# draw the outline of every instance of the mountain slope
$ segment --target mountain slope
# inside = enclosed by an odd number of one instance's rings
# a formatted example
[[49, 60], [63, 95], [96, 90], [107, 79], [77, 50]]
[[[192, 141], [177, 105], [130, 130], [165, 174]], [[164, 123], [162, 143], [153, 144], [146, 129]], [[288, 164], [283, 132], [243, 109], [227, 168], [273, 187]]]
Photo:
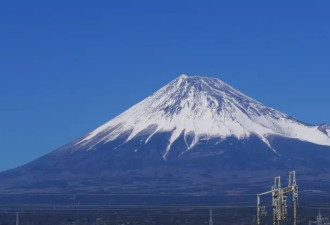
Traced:
[[221, 139], [232, 136], [241, 139], [248, 138], [253, 134], [259, 137], [271, 148], [272, 148], [267, 139], [270, 135], [278, 135], [284, 137], [297, 139], [317, 144], [330, 146], [330, 139], [329, 134], [319, 129], [319, 126], [310, 126], [293, 119], [286, 115], [274, 109], [268, 107], [248, 97], [216, 78], [211, 78], [195, 76], [191, 77], [182, 75], [149, 97], [142, 101], [112, 120], [98, 128], [76, 143], [78, 148], [87, 146], [89, 150], [94, 148], [97, 144], [104, 143], [114, 140], [123, 133], [129, 133], [125, 143], [141, 133], [149, 133], [144, 143], [147, 143], [153, 135], [159, 132], [171, 132], [169, 142], [163, 155], [165, 160], [170, 150], [173, 143], [183, 133], [186, 144], [186, 151], [190, 149], [201, 139], [217, 137]]
[[[330, 167], [330, 126], [325, 124], [318, 126], [307, 125], [285, 114], [264, 105], [243, 94], [216, 78], [181, 75], [152, 95], [103, 125], [86, 135], [32, 162], [15, 169], [0, 173], [0, 199], [8, 193], [38, 193], [49, 194], [52, 200], [54, 193], [84, 194], [92, 197], [87, 201], [92, 201], [100, 194], [120, 196], [118, 200], [120, 204], [145, 201], [141, 196], [152, 196], [153, 201], [160, 199], [167, 202], [159, 194], [182, 196], [189, 195], [197, 196], [214, 194], [221, 196], [227, 196], [233, 193], [252, 194], [253, 198], [255, 193], [269, 186], [273, 176], [286, 173], [290, 170], [297, 170], [301, 190], [317, 190], [321, 193], [327, 193], [330, 187], [329, 177]], [[126, 196], [131, 196], [128, 200]]]

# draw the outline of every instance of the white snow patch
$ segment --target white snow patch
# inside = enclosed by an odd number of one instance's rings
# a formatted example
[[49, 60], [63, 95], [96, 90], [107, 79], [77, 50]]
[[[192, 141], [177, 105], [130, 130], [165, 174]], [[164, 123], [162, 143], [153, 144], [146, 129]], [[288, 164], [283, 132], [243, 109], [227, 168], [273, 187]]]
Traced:
[[[163, 157], [166, 158], [174, 141], [182, 134], [186, 135], [190, 132], [194, 133], [194, 139], [190, 147], [187, 143], [187, 150], [191, 149], [198, 141], [202, 137], [218, 137], [222, 139], [230, 136], [234, 136], [240, 139], [246, 138], [253, 134], [258, 136], [275, 152], [268, 140], [267, 137], [271, 135], [277, 135], [290, 138], [293, 138], [317, 144], [330, 146], [330, 129], [326, 130], [327, 135], [318, 130], [318, 126], [309, 126], [292, 119], [285, 114], [264, 105], [239, 92], [225, 83], [215, 78], [197, 77], [190, 77], [186, 75], [182, 75], [152, 95], [90, 133], [83, 139], [75, 144], [78, 145], [89, 145], [90, 149], [98, 143], [111, 141], [117, 138], [122, 133], [132, 131], [126, 142], [137, 136], [139, 132], [144, 131], [150, 126], [157, 125], [157, 129], [151, 132], [145, 143], [149, 141], [152, 136], [159, 132], [171, 132], [171, 136], [165, 153]], [[102, 139], [98, 138], [102, 133]]]

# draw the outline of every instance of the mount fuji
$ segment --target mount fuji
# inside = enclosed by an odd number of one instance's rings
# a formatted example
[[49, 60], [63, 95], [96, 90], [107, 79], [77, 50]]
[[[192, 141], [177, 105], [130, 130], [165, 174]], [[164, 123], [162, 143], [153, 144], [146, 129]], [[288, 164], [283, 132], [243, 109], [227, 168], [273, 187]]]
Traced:
[[322, 128], [318, 126], [310, 126], [296, 120], [274, 109], [267, 107], [243, 94], [218, 79], [195, 76], [190, 77], [182, 75], [146, 99], [139, 103], [109, 122], [98, 128], [79, 141], [75, 144], [79, 149], [86, 148], [90, 150], [99, 144], [104, 144], [114, 140], [123, 134], [129, 134], [123, 144], [142, 134], [150, 136], [142, 140], [146, 144], [156, 134], [162, 132], [170, 132], [170, 137], [165, 150], [162, 150], [162, 157], [166, 160], [171, 153], [172, 144], [182, 135], [186, 145], [182, 150], [182, 154], [190, 150], [202, 139], [207, 140], [211, 138], [218, 138], [219, 141], [229, 137], [234, 137], [240, 140], [248, 138], [252, 135], [256, 135], [270, 148], [276, 153], [276, 150], [272, 148], [268, 140], [271, 135], [278, 135], [284, 137], [297, 139], [317, 144], [330, 146], [330, 129], [326, 128], [322, 133]]
[[[135, 195], [187, 195], [191, 196], [212, 195], [226, 196], [253, 193], [260, 187], [264, 187], [273, 175], [284, 174], [293, 169], [298, 170], [298, 178], [304, 185], [303, 190], [307, 193], [327, 193], [330, 183], [327, 175], [330, 171], [330, 126], [326, 124], [320, 125], [309, 125], [265, 105], [245, 95], [217, 78], [181, 75], [153, 94], [113, 119], [82, 137], [32, 162], [17, 168], [0, 173], [0, 194], [17, 193], [69, 193], [110, 194], [118, 196]], [[316, 179], [320, 182], [312, 182]]]

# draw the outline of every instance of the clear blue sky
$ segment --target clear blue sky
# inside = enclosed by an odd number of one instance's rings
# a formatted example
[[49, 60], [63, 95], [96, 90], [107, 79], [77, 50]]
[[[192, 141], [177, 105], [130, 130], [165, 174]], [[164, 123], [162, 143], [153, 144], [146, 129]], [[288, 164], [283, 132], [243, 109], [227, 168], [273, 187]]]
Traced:
[[83, 0], [75, 1], [19, 1], [1, 0], [0, 8], [0, 170], [13, 168], [51, 151], [95, 128], [149, 95], [182, 73], [218, 77], [248, 95], [268, 105], [308, 123], [330, 123], [330, 1], [324, 1], [216, 1], [87, 1]]

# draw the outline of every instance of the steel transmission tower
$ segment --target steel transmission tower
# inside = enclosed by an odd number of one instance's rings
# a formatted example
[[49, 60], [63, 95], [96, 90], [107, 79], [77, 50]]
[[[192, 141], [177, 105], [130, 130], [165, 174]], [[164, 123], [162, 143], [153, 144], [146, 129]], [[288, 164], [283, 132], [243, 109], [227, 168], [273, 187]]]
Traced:
[[287, 195], [292, 193], [293, 197], [293, 219], [294, 221], [293, 225], [297, 225], [297, 217], [298, 195], [298, 186], [296, 180], [295, 171], [291, 171], [289, 174], [289, 182], [287, 187], [281, 188], [281, 180], [280, 176], [275, 177], [274, 184], [271, 190], [263, 193], [257, 194], [257, 225], [261, 225], [261, 218], [265, 211], [265, 206], [261, 206], [260, 199], [261, 196], [271, 194], [272, 198], [273, 221], [273, 225], [280, 225], [282, 220], [286, 220], [288, 215], [287, 204]]

